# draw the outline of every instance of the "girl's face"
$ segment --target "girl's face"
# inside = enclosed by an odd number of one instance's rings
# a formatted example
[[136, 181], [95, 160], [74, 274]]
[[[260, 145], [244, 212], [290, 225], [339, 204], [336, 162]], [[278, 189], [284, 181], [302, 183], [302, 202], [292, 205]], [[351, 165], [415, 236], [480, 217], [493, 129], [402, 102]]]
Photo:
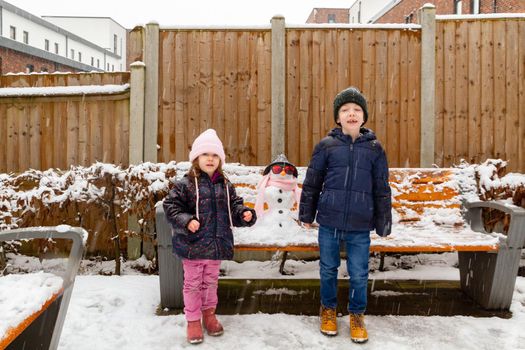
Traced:
[[218, 168], [220, 163], [220, 158], [217, 154], [209, 153], [204, 153], [204, 154], [198, 156], [198, 165], [201, 170], [202, 171], [206, 173], [211, 177]]
[[338, 121], [340, 122], [344, 134], [358, 134], [361, 127], [364, 121], [364, 112], [362, 108], [357, 104], [350, 102], [343, 105], [339, 110], [338, 117]]

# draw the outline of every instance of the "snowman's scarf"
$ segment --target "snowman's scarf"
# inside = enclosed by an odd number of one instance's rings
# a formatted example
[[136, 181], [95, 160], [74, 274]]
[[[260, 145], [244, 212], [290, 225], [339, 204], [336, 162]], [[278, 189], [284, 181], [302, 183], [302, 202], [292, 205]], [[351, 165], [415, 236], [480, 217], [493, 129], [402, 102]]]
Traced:
[[277, 179], [275, 180], [270, 178], [270, 174], [266, 174], [268, 175], [264, 175], [257, 186], [257, 196], [255, 206], [255, 210], [258, 217], [262, 217], [264, 214], [264, 207], [265, 197], [264, 199], [265, 188], [269, 186], [273, 186], [281, 189], [285, 191], [292, 191], [294, 194], [296, 202], [300, 203], [301, 191], [297, 184], [297, 179], [289, 180], [285, 180]]

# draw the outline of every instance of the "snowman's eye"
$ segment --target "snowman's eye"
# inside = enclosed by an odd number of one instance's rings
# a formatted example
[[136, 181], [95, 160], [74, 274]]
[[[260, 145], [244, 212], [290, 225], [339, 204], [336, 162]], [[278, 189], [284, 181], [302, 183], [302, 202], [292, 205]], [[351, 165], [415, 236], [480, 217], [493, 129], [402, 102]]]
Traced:
[[282, 170], [282, 166], [280, 165], [276, 165], [272, 166], [272, 172], [275, 174], [279, 174]]
[[295, 174], [294, 173], [294, 168], [292, 166], [288, 165], [287, 164], [284, 168], [286, 174], [291, 175]]

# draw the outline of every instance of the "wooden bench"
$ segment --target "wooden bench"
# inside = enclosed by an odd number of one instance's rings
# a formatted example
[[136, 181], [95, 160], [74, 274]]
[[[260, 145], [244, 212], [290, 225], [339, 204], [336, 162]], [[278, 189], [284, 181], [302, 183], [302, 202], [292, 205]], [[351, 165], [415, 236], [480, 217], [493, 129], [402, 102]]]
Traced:
[[[22, 310], [20, 314], [21, 320], [15, 324], [11, 325], [5, 330], [4, 334], [0, 334], [0, 349], [14, 350], [19, 349], [57, 349], [62, 329], [73, 288], [75, 278], [84, 250], [84, 238], [87, 238], [87, 232], [83, 229], [64, 225], [55, 227], [44, 227], [9, 230], [0, 232], [0, 242], [7, 241], [38, 238], [43, 239], [66, 239], [74, 241], [69, 254], [67, 267], [64, 275], [56, 278], [61, 278], [61, 282], [48, 298], [45, 293], [47, 288], [36, 288], [31, 290], [31, 297], [37, 299], [42, 295], [45, 299], [37, 310], [33, 309], [26, 312]], [[18, 281], [23, 283], [23, 277], [31, 278], [33, 276], [23, 275]], [[7, 306], [0, 304], [0, 311]], [[17, 282], [11, 284], [16, 288]], [[55, 279], [53, 285], [57, 285]]]
[[[393, 220], [392, 235], [383, 238], [371, 233], [371, 252], [384, 252], [412, 253], [458, 252], [461, 284], [463, 291], [486, 309], [508, 309], [511, 302], [522, 248], [525, 241], [525, 209], [500, 202], [468, 202], [468, 198], [476, 198], [474, 180], [459, 169], [391, 169], [389, 179], [392, 191]], [[317, 251], [317, 229], [308, 230], [298, 225], [296, 230], [269, 230], [256, 225], [250, 228], [234, 228], [235, 251]], [[171, 231], [163, 212], [162, 205], [158, 205], [156, 219], [161, 297], [161, 308], [183, 308], [182, 291], [182, 264], [172, 252]], [[256, 196], [256, 185], [261, 176], [263, 167], [226, 164], [224, 171], [248, 206], [253, 206]], [[485, 233], [482, 221], [482, 207], [500, 210], [510, 215], [510, 227], [507, 234]], [[299, 183], [303, 182], [306, 168], [299, 168]], [[183, 162], [179, 171], [182, 175], [187, 169]]]

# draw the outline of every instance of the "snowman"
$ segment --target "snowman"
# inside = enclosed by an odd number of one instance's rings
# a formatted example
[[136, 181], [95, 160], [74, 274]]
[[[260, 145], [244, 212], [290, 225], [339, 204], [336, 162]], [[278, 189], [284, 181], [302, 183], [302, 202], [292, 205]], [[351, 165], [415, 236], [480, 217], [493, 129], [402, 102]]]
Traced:
[[[262, 178], [257, 186], [257, 197], [255, 205], [255, 209], [258, 216], [257, 225], [263, 227], [273, 230], [284, 232], [297, 229], [298, 225], [297, 218], [298, 206], [300, 201], [301, 191], [297, 183], [298, 172], [296, 167], [290, 163], [284, 154], [281, 154], [264, 169]], [[295, 207], [295, 211], [291, 209]]]

